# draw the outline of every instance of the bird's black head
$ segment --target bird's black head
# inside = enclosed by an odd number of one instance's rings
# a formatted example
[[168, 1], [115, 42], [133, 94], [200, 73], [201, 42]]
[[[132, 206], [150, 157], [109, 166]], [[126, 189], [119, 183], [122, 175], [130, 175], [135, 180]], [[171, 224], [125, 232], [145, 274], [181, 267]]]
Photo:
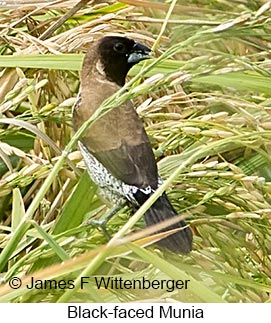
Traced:
[[125, 78], [129, 70], [132, 66], [136, 64], [140, 61], [149, 58], [149, 54], [151, 50], [146, 46], [140, 43], [128, 38], [116, 36], [108, 36], [103, 38], [99, 41], [98, 48], [98, 52], [101, 63], [105, 73], [108, 78], [109, 79], [121, 86], [123, 86], [125, 82]]

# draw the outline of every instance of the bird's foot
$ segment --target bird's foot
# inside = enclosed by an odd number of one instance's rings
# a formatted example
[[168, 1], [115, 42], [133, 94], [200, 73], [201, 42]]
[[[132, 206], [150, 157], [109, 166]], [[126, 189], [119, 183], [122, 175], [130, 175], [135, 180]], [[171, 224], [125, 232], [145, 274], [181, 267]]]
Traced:
[[88, 224], [93, 226], [101, 230], [103, 233], [105, 237], [108, 241], [112, 238], [111, 237], [106, 227], [108, 220], [105, 218], [100, 220], [95, 219], [88, 222]]
[[108, 222], [123, 206], [124, 205], [118, 205], [112, 209], [105, 215], [103, 219], [94, 219], [86, 222], [87, 225], [91, 225], [101, 230], [108, 241], [112, 238], [111, 237], [106, 227], [106, 226]]

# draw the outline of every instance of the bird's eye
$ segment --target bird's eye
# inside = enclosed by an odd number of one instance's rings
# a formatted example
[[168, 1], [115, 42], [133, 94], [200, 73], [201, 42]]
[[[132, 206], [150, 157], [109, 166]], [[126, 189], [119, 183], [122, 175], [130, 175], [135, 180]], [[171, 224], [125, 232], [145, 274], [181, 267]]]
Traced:
[[114, 51], [120, 54], [124, 54], [126, 51], [126, 47], [121, 43], [116, 43], [114, 46]]

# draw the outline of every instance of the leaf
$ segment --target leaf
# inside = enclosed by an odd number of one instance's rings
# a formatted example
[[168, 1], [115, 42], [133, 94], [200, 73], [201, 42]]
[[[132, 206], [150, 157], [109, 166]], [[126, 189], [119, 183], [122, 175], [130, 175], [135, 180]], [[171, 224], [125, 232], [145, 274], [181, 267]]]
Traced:
[[25, 214], [25, 209], [24, 204], [19, 188], [15, 188], [13, 191], [13, 198], [12, 217], [12, 231], [14, 231], [17, 227], [23, 218]]
[[92, 204], [93, 197], [96, 191], [96, 188], [91, 181], [89, 176], [87, 172], [84, 172], [70, 197], [66, 202], [60, 215], [53, 230], [53, 233], [56, 234], [66, 231], [80, 225], [83, 221], [85, 214], [89, 211]]
[[271, 78], [263, 76], [258, 74], [254, 74], [247, 72], [229, 72], [231, 73], [219, 74], [214, 74], [203, 76], [196, 76], [191, 79], [191, 82], [207, 84], [216, 86], [233, 88], [241, 90], [257, 92], [260, 93], [271, 94]]

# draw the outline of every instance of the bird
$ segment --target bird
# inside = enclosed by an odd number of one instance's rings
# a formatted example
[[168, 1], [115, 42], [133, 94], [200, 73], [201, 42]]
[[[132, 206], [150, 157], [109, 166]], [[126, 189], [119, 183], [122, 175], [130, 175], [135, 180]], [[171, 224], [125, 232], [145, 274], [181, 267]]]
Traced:
[[[155, 191], [163, 183], [159, 175], [155, 158], [152, 147], [142, 122], [136, 111], [133, 102], [129, 100], [105, 114], [91, 125], [78, 143], [80, 150], [90, 177], [99, 188], [99, 195], [112, 205], [122, 205], [127, 203], [135, 208], [139, 208]], [[80, 89], [73, 110], [72, 117], [73, 127], [76, 132], [84, 122], [90, 118], [104, 101], [124, 86], [127, 74], [132, 66], [143, 60], [150, 58], [151, 49], [140, 42], [124, 36], [105, 36], [90, 43], [85, 55], [80, 77]], [[183, 229], [158, 241], [157, 245], [174, 253], [187, 254], [192, 250], [192, 231], [182, 219], [179, 222], [159, 231], [163, 232], [172, 229], [181, 228]], [[144, 214], [145, 224], [150, 226], [172, 218], [178, 215], [164, 192]]]

